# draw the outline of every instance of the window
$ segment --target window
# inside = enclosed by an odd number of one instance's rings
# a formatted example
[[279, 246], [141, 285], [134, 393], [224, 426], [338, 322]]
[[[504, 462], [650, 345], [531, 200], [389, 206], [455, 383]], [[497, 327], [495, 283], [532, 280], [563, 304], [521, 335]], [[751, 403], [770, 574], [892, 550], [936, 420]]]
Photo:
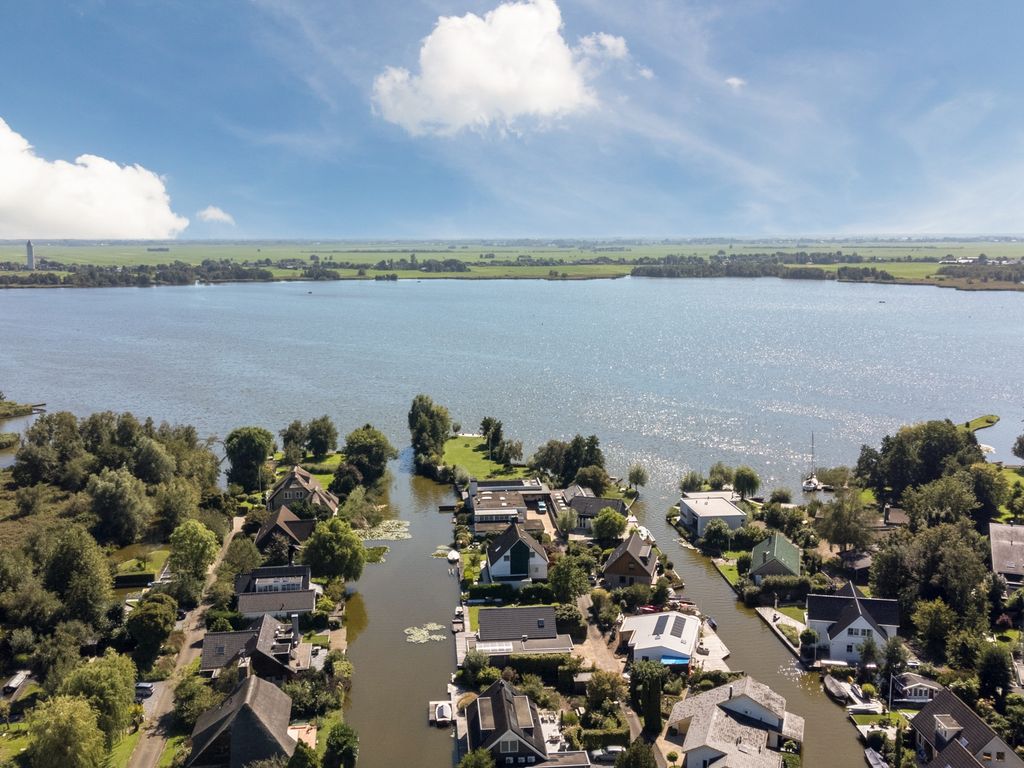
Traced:
[[510, 556], [508, 555], [503, 556], [503, 562], [509, 562], [510, 560]]
[[505, 760], [505, 764], [507, 765], [514, 764], [515, 757], [506, 757]]
[[857, 634], [857, 630], [853, 628], [850, 628], [847, 630], [848, 636], [854, 636]]
[[1000, 752], [996, 752], [996, 760], [999, 761], [1004, 761], [1005, 759], [1005, 752], [999, 751]]
[[527, 757], [527, 763], [530, 764], [534, 764], [536, 758], [532, 756], [528, 756], [530, 757]]
[[991, 761], [993, 755], [989, 752], [983, 752], [982, 756], [982, 760], [985, 761]]
[[853, 645], [847, 645], [846, 651], [848, 652], [846, 653], [853, 653], [854, 648]]
[[517, 742], [514, 738], [510, 740], [500, 740], [500, 752], [504, 754], [505, 753], [513, 753], [517, 751]]
[[517, 759], [518, 764], [522, 765], [526, 763], [526, 758], [524, 757], [518, 757], [518, 761]]

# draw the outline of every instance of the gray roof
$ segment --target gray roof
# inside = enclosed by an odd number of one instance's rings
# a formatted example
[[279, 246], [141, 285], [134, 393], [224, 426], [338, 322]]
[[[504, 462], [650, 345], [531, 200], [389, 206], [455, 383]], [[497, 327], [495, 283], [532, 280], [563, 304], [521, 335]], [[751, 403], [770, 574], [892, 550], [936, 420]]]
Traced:
[[525, 635], [530, 639], [553, 639], [557, 637], [555, 611], [553, 606], [527, 606], [484, 609], [480, 610], [478, 616], [478, 636], [481, 641], [519, 640]]
[[315, 611], [316, 591], [312, 589], [302, 590], [267, 592], [250, 592], [238, 595], [238, 611], [244, 615], [259, 613], [280, 615], [290, 613], [309, 613]]
[[635, 531], [610, 554], [604, 566], [605, 572], [618, 561], [627, 555], [637, 562], [647, 573], [653, 575], [657, 566], [657, 558], [653, 553], [653, 546]]
[[1024, 575], [1024, 526], [990, 523], [989, 528], [989, 533], [993, 571], [1000, 574]]
[[256, 547], [264, 547], [274, 535], [282, 535], [295, 544], [301, 544], [308, 540], [318, 520], [298, 518], [285, 504], [269, 517], [260, 529], [255, 538]]
[[900, 688], [915, 687], [926, 687], [936, 690], [944, 688], [936, 681], [925, 677], [919, 674], [910, 672], [906, 672], [896, 676], [896, 680]]
[[518, 522], [511, 524], [492, 542], [487, 551], [488, 562], [492, 565], [499, 561], [501, 557], [508, 553], [517, 542], [522, 542], [546, 562], [548, 562], [548, 556], [542, 545], [527, 532]]
[[265, 566], [256, 568], [249, 572], [240, 574], [235, 578], [235, 594], [241, 594], [254, 590], [256, 579], [298, 577], [302, 579], [301, 589], [310, 589], [311, 569], [308, 565], [283, 565], [279, 566]]
[[227, 632], [209, 632], [204, 636], [200, 661], [200, 671], [209, 672], [228, 666], [243, 655], [250, 658], [258, 654], [267, 660], [280, 664], [282, 674], [294, 673], [309, 666], [310, 643], [291, 644], [290, 625], [279, 622], [265, 613], [246, 630]]
[[219, 706], [200, 715], [192, 733], [192, 752], [186, 766], [201, 766], [220, 763], [219, 758], [203, 755], [206, 750], [220, 740], [227, 733], [230, 749], [228, 768], [241, 768], [253, 762], [282, 755], [291, 756], [296, 747], [296, 741], [287, 734], [291, 710], [291, 699], [273, 684], [254, 676], [245, 679], [228, 699]]
[[832, 623], [830, 633], [833, 637], [843, 630], [859, 616], [863, 615], [878, 633], [884, 635], [879, 625], [899, 626], [900, 621], [898, 601], [890, 599], [872, 598], [865, 597], [849, 582], [840, 592], [834, 595], [808, 594], [806, 600], [808, 621], [820, 621]]
[[[947, 688], [943, 688], [911, 719], [911, 725], [924, 741], [935, 748], [943, 761], [937, 764], [944, 765], [948, 762], [953, 767], [980, 765], [977, 761], [973, 763], [965, 762], [965, 754], [950, 745], [959, 744], [966, 747], [965, 752], [972, 756], [977, 754], [994, 739], [998, 737], [994, 730], [987, 724], [965, 703]], [[943, 722], [946, 718], [951, 718], [960, 729], [956, 737], [947, 744], [936, 743], [936, 724]], [[1005, 746], [1005, 752], [1013, 753], [1009, 746]]]
[[506, 681], [499, 679], [485, 690], [467, 709], [467, 722], [471, 749], [493, 749], [504, 734], [511, 731], [536, 752], [543, 761], [547, 754], [542, 728], [535, 704]]
[[569, 505], [577, 514], [581, 519], [585, 517], [590, 518], [596, 517], [604, 508], [609, 507], [621, 515], [626, 516], [628, 510], [624, 502], [620, 499], [615, 499], [578, 495], [574, 495], [569, 502]]

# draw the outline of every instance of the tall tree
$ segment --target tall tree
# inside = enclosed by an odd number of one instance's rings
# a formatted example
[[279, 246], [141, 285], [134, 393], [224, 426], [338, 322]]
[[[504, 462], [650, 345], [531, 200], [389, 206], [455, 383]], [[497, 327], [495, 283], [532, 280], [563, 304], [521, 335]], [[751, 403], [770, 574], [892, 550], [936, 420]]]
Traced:
[[232, 430], [225, 440], [225, 450], [230, 466], [227, 477], [229, 483], [239, 484], [246, 492], [258, 490], [262, 486], [264, 465], [270, 455], [273, 445], [273, 435], [267, 430], [253, 425]]
[[45, 586], [58, 594], [64, 603], [66, 615], [96, 627], [100, 625], [113, 599], [110, 571], [107, 559], [93, 537], [79, 526], [70, 526], [59, 531], [44, 568]]
[[346, 462], [354, 466], [362, 475], [364, 484], [368, 486], [377, 482], [385, 473], [388, 461], [398, 457], [398, 452], [390, 443], [384, 434], [368, 423], [347, 435], [344, 451]]
[[359, 741], [356, 731], [349, 724], [341, 722], [333, 725], [327, 736], [326, 748], [322, 763], [323, 768], [354, 768], [358, 759]]
[[662, 727], [661, 702], [663, 684], [667, 673], [666, 669], [660, 662], [640, 660], [633, 663], [630, 670], [630, 682], [632, 690], [634, 707], [640, 711], [643, 717], [644, 731], [650, 734], [660, 734]]
[[919, 602], [912, 618], [919, 639], [931, 657], [938, 660], [944, 660], [949, 629], [956, 625], [957, 616], [949, 606], [939, 598], [934, 600]]
[[78, 667], [63, 681], [62, 690], [64, 694], [83, 697], [97, 713], [97, 724], [104, 734], [107, 748], [111, 748], [131, 724], [135, 701], [135, 690], [136, 668], [131, 659], [108, 649], [103, 657]]
[[921, 485], [907, 488], [903, 494], [901, 502], [908, 512], [916, 528], [949, 522], [953, 522], [972, 515], [979, 506], [978, 500], [974, 493], [973, 480], [969, 472], [963, 471], [941, 477]]
[[614, 768], [657, 768], [657, 764], [652, 747], [641, 738], [636, 738], [625, 751], [619, 754], [615, 761]]
[[736, 492], [740, 494], [741, 498], [745, 498], [755, 495], [760, 485], [760, 479], [756, 472], [750, 467], [745, 465], [737, 468], [734, 473], [733, 484]]
[[123, 546], [137, 541], [151, 520], [152, 508], [143, 483], [132, 475], [125, 467], [116, 470], [106, 469], [90, 478], [87, 489], [91, 500], [91, 508], [97, 519], [96, 532], [101, 539], [111, 540]]
[[496, 768], [495, 760], [490, 751], [484, 748], [479, 748], [466, 753], [459, 762], [458, 768]]
[[577, 527], [578, 523], [578, 515], [570, 506], [557, 514], [555, 524], [556, 530], [564, 537]]
[[352, 530], [348, 522], [337, 517], [326, 521], [318, 522], [303, 551], [303, 559], [311, 568], [314, 574], [320, 576], [335, 577], [347, 580], [359, 580], [365, 563], [365, 548], [362, 541]]
[[549, 569], [548, 582], [557, 601], [561, 603], [571, 603], [579, 596], [585, 594], [589, 588], [588, 574], [576, 556], [566, 555], [555, 561]]
[[1012, 682], [1011, 661], [1009, 654], [1001, 645], [986, 643], [982, 649], [978, 665], [979, 696], [983, 698], [991, 698], [996, 701], [997, 709], [1001, 710], [1006, 697], [1010, 691]]
[[414, 398], [407, 419], [411, 435], [411, 442], [414, 453], [414, 463], [418, 472], [424, 472], [433, 475], [433, 468], [443, 463], [444, 446], [451, 428], [451, 418], [446, 408], [433, 402], [427, 395], [420, 394]]
[[708, 482], [713, 490], [721, 490], [724, 486], [733, 482], [734, 475], [733, 470], [722, 462], [714, 462], [709, 471], [708, 478]]
[[216, 557], [219, 547], [217, 536], [198, 520], [187, 520], [175, 529], [170, 538], [170, 546], [171, 552], [168, 560], [171, 570], [176, 574], [187, 575], [197, 579], [204, 579], [207, 570]]
[[28, 765], [32, 768], [104, 768], [106, 756], [104, 735], [97, 722], [97, 714], [85, 699], [73, 696], [59, 696], [40, 703], [29, 712], [28, 721], [29, 743], [27, 749]]
[[140, 656], [145, 660], [155, 658], [163, 642], [168, 638], [176, 623], [177, 602], [167, 594], [151, 592], [139, 602], [129, 615], [126, 624], [128, 632], [136, 641]]
[[602, 496], [605, 491], [611, 483], [611, 480], [604, 468], [598, 465], [587, 465], [577, 471], [574, 478], [574, 482], [585, 488], [589, 489], [598, 497]]
[[629, 467], [628, 474], [628, 481], [631, 486], [636, 489], [647, 484], [648, 480], [648, 473], [644, 466], [638, 463], [634, 463]]
[[1024, 460], [1024, 434], [1020, 434], [1016, 439], [1013, 445], [1012, 451], [1013, 455], [1022, 460]]
[[867, 546], [871, 539], [869, 528], [869, 515], [856, 491], [850, 491], [842, 494], [825, 505], [824, 516], [819, 524], [821, 534], [833, 545], [838, 545], [841, 551], [851, 548], [859, 548]]
[[337, 447], [338, 437], [338, 432], [332, 420], [326, 414], [310, 421], [306, 428], [307, 432], [306, 445], [309, 452], [317, 459], [322, 458]]
[[175, 474], [177, 467], [177, 463], [175, 459], [164, 447], [161, 443], [152, 438], [144, 436], [139, 439], [134, 448], [132, 459], [132, 471], [134, 475], [149, 485], [155, 485], [169, 481]]
[[604, 507], [592, 521], [592, 533], [595, 539], [602, 542], [611, 542], [620, 539], [626, 530], [626, 518], [611, 507]]
[[621, 674], [604, 670], [595, 670], [586, 685], [586, 694], [589, 710], [599, 710], [607, 703], [622, 700], [626, 691], [626, 686]]
[[278, 433], [281, 440], [282, 449], [286, 451], [291, 447], [297, 448], [301, 453], [305, 450], [308, 436], [308, 430], [301, 420], [296, 419]]
[[705, 479], [701, 473], [692, 469], [682, 476], [679, 482], [679, 489], [681, 493], [697, 492], [702, 490], [705, 482]]
[[157, 487], [152, 501], [155, 514], [156, 522], [163, 536], [169, 536], [177, 526], [198, 513], [201, 495], [195, 481], [182, 477], [176, 477]]

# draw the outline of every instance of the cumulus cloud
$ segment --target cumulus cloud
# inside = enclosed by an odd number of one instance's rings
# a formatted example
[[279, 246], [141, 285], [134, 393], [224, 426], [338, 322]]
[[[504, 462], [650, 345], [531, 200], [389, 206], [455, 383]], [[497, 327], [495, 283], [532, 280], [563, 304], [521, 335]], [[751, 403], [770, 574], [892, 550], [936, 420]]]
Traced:
[[732, 76], [725, 79], [724, 83], [732, 89], [737, 91], [747, 85], [747, 81], [742, 78], [734, 76]]
[[29, 142], [0, 118], [0, 238], [153, 239], [174, 238], [189, 225], [188, 219], [174, 213], [162, 177], [139, 165], [124, 165], [90, 154], [82, 154], [72, 162], [61, 160], [50, 161], [38, 156]]
[[482, 16], [470, 13], [460, 17], [440, 17], [432, 32], [423, 40], [419, 55], [419, 72], [415, 74], [404, 68], [390, 67], [376, 77], [373, 88], [374, 105], [383, 117], [417, 136], [426, 133], [449, 135], [466, 128], [510, 130], [522, 119], [553, 119], [582, 111], [597, 104], [597, 97], [587, 80], [593, 60], [623, 58], [629, 55], [625, 39], [602, 33], [585, 36], [575, 50], [562, 38], [562, 16], [555, 0], [530, 0], [526, 2], [506, 2]]
[[204, 222], [213, 223], [221, 223], [235, 226], [235, 221], [233, 216], [217, 206], [209, 205], [207, 207], [197, 212], [197, 218]]

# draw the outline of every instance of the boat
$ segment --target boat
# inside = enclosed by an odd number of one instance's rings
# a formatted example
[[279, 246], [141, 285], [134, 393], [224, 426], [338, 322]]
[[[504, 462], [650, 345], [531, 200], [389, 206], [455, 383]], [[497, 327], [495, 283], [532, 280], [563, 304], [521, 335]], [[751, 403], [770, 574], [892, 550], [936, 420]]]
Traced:
[[880, 753], [871, 748], [865, 748], [865, 758], [868, 764], [872, 768], [890, 768], [889, 764], [884, 759]]
[[837, 679], [830, 675], [823, 676], [823, 685], [826, 692], [832, 698], [840, 703], [846, 703], [849, 699], [849, 692]]
[[452, 720], [452, 705], [448, 702], [444, 702], [436, 705], [435, 710], [435, 722], [438, 727], [445, 727], [450, 725]]
[[806, 493], [814, 493], [824, 490], [824, 485], [818, 479], [815, 472], [814, 463], [814, 435], [812, 431], [811, 450], [811, 457], [810, 472], [809, 476], [804, 479], [802, 483], [802, 490]]
[[446, 557], [449, 563], [457, 563], [460, 561], [461, 557], [458, 551], [453, 549], [448, 552]]
[[638, 526], [636, 529], [637, 534], [639, 535], [641, 539], [654, 543], [655, 540], [653, 535], [649, 529], [644, 526]]
[[709, 616], [705, 619], [707, 624], [712, 628], [710, 629], [717, 631], [717, 623], [714, 618]]

